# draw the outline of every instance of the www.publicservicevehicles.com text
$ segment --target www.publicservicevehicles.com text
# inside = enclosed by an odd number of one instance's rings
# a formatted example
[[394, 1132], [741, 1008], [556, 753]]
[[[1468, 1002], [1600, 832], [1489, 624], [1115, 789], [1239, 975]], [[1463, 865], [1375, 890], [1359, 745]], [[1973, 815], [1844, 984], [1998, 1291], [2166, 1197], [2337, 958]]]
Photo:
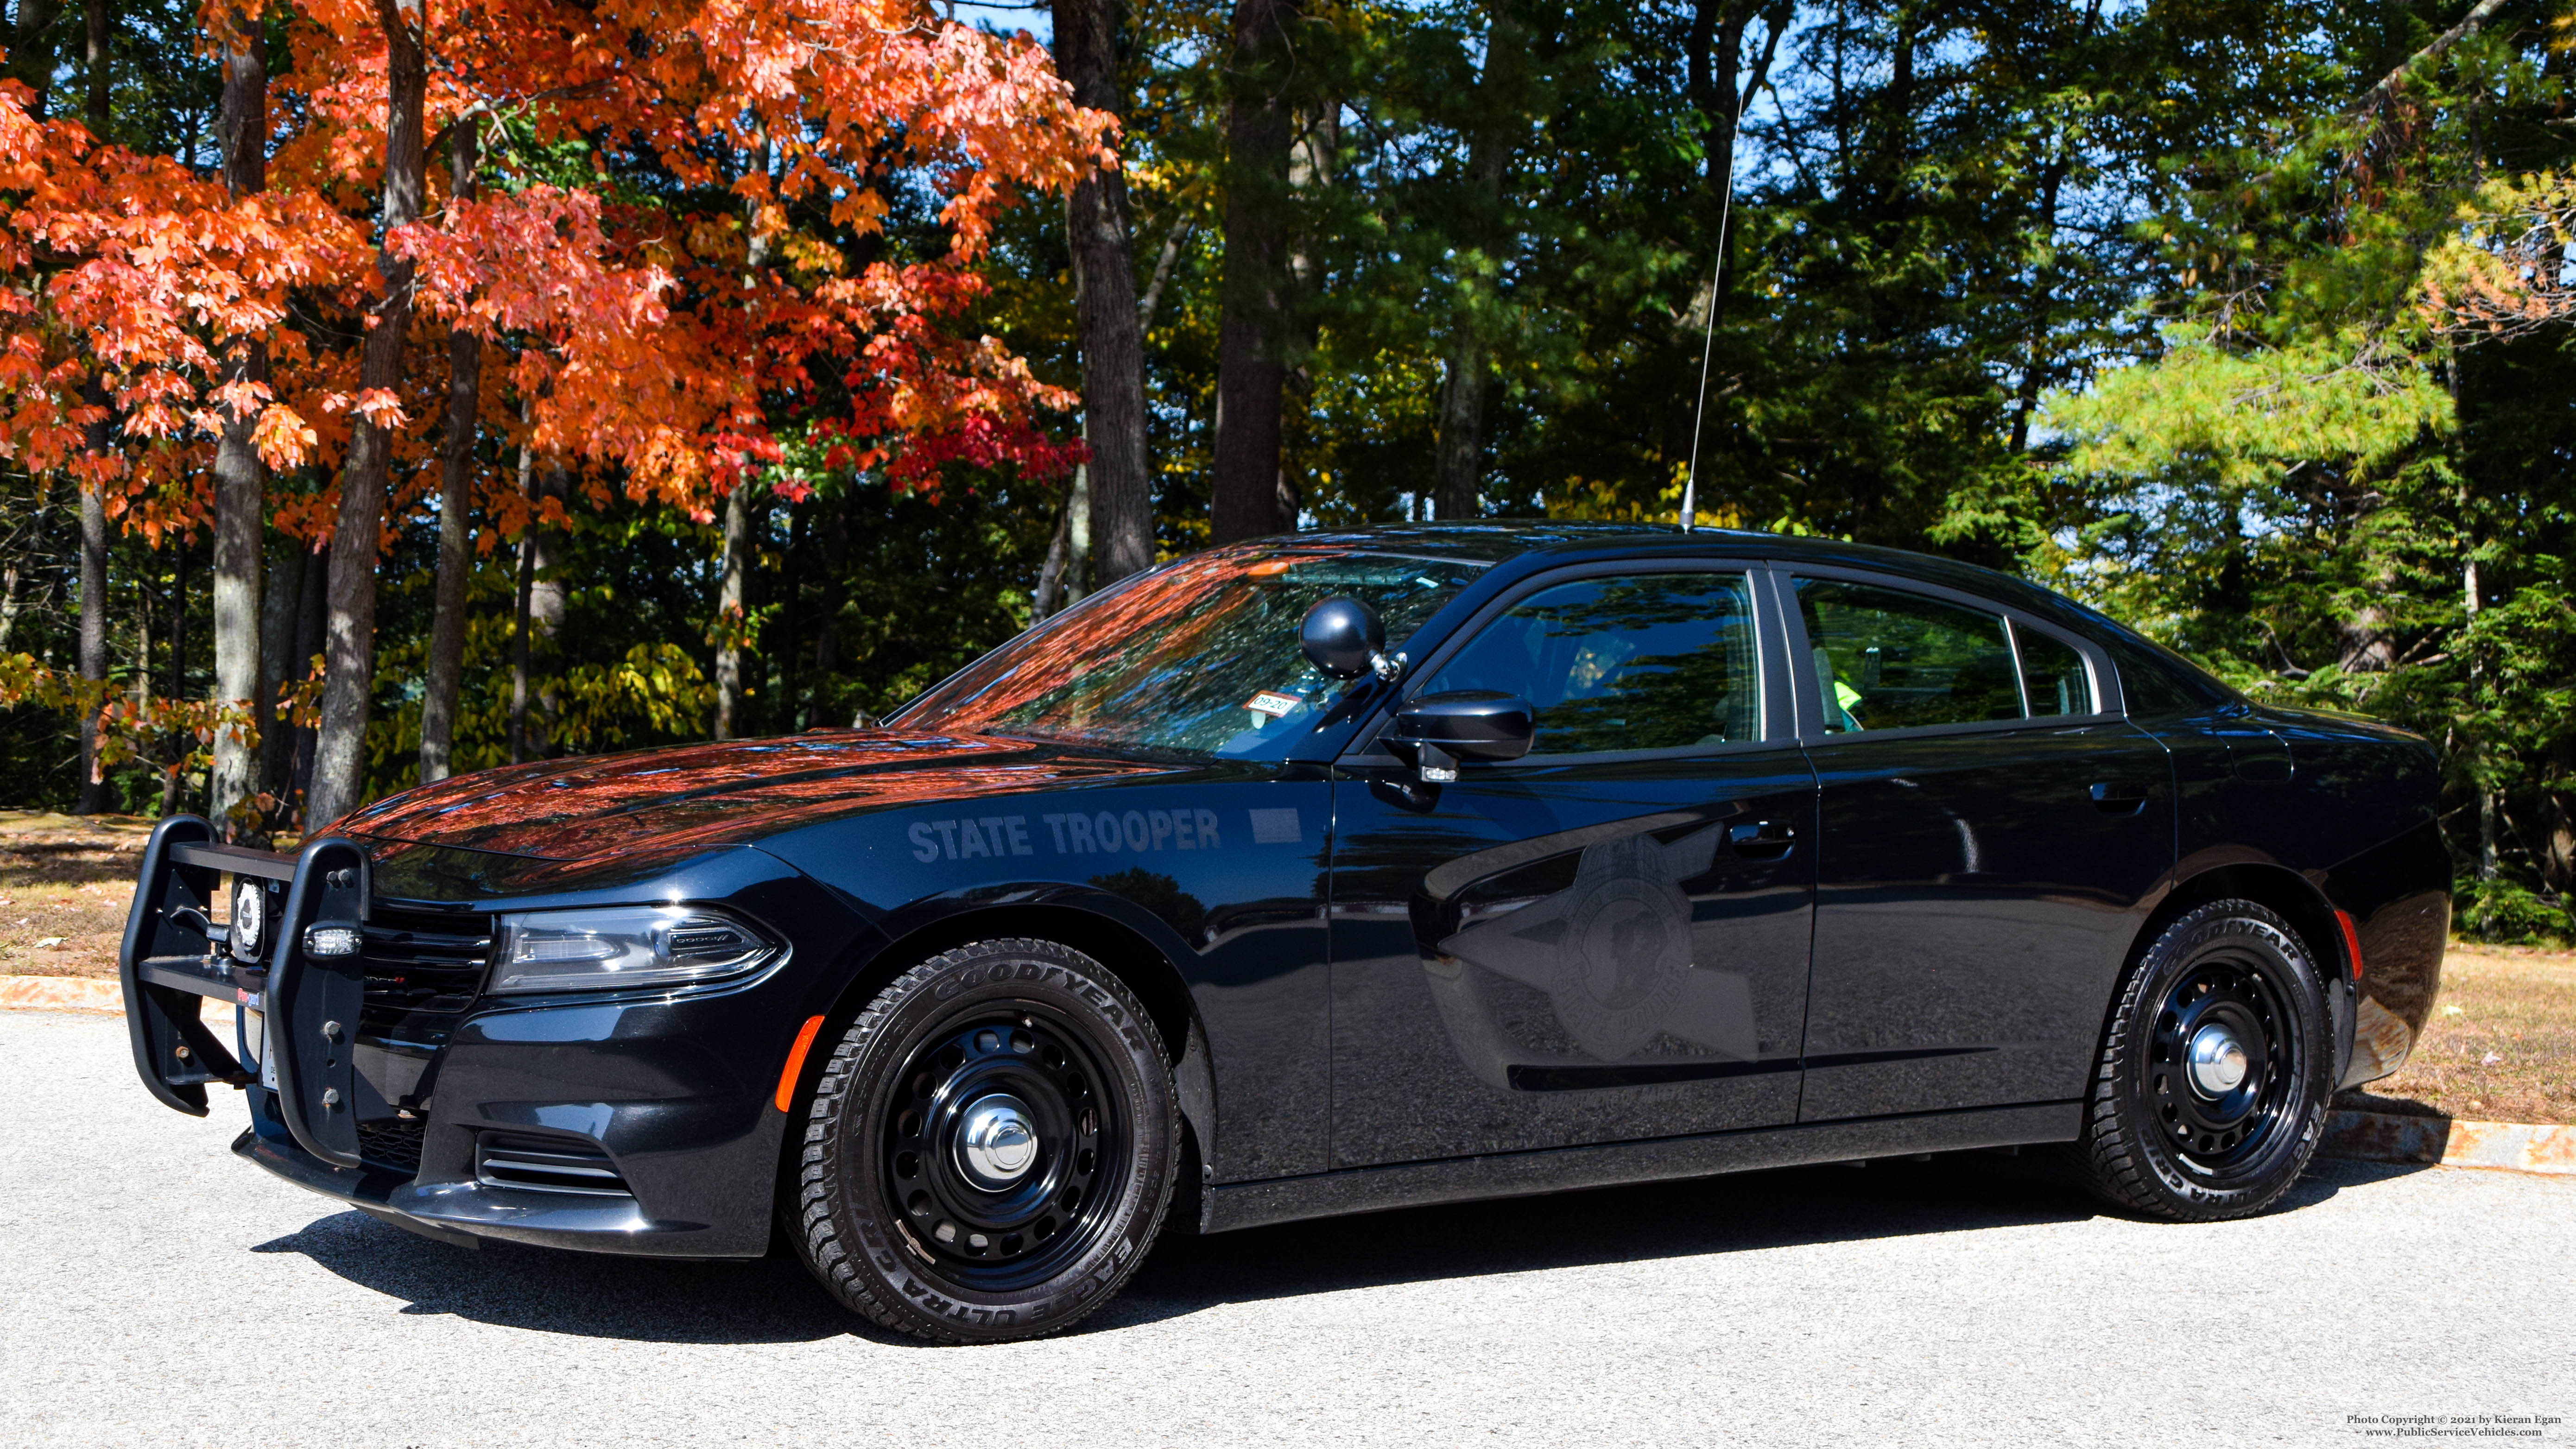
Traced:
[[2434, 1437], [2499, 1437], [2540, 1438], [2547, 1427], [2563, 1423], [2562, 1416], [2538, 1414], [2490, 1414], [2366, 1415], [2347, 1415], [2346, 1423], [2357, 1428], [2363, 1437], [2409, 1438]]

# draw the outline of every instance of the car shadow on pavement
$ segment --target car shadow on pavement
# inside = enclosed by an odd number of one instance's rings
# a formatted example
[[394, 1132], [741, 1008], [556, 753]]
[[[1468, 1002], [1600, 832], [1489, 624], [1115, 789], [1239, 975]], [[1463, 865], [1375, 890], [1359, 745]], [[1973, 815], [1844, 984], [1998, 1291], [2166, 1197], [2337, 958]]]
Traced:
[[[1864, 1169], [1811, 1167], [1530, 1198], [1417, 1208], [1199, 1237], [1169, 1232], [1121, 1295], [1074, 1332], [1096, 1333], [1172, 1319], [1221, 1305], [1439, 1279], [2078, 1221], [2101, 1210], [2036, 1157], [1962, 1154], [1924, 1162], [1881, 1162]], [[839, 1307], [782, 1246], [762, 1260], [690, 1264], [493, 1244], [473, 1251], [433, 1241], [353, 1211], [332, 1214], [252, 1251], [301, 1254], [343, 1279], [405, 1303], [399, 1311], [561, 1334], [666, 1343], [799, 1343], [846, 1336], [914, 1348]], [[2298, 1210], [2353, 1187], [2422, 1169], [2408, 1164], [2320, 1162], [2276, 1210]]]
[[[1229, 1303], [1391, 1284], [1566, 1267], [1683, 1258], [1816, 1244], [2075, 1222], [2108, 1212], [2069, 1180], [2043, 1150], [2014, 1155], [1958, 1153], [1917, 1161], [1795, 1168], [1514, 1200], [1497, 1200], [1311, 1221], [1202, 1238], [1175, 1236], [1160, 1245], [1121, 1295], [1077, 1332], [1137, 1324]], [[2411, 1166], [2319, 1161], [2273, 1211], [2292, 1211], [2327, 1200], [2341, 1188], [2404, 1174]]]

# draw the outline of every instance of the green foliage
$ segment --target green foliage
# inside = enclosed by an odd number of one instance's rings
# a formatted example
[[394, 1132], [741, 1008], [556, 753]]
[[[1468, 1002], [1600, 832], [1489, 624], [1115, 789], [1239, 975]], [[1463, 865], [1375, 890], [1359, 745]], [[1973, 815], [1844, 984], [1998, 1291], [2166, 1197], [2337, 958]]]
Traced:
[[2506, 21], [2422, 65], [2379, 104], [2354, 104], [2456, 16], [2455, 9], [2393, 5], [2316, 16], [2317, 30], [2297, 43], [2332, 103], [2242, 118], [2206, 138], [2167, 201], [2132, 229], [2154, 245], [2168, 277], [2135, 312], [2156, 327], [2139, 363], [2046, 399], [2044, 448], [2031, 468], [1954, 494], [1949, 528], [2008, 539], [2025, 566], [2194, 655], [2261, 701], [2367, 710], [2422, 732], [2444, 746], [2447, 820], [2464, 875], [2460, 928], [2494, 940], [2565, 931], [2576, 878], [2576, 742], [2566, 697], [2576, 652], [2568, 573], [2569, 332], [2554, 261], [2532, 266], [2533, 246], [2562, 236], [2572, 145], [2552, 120], [2566, 103], [2567, 56], [2553, 28]]
[[[1121, 55], [1138, 291], [1159, 287], [1144, 341], [1159, 550], [1174, 557], [1206, 540], [1226, 209], [1241, 200], [1288, 219], [1295, 281], [1286, 477], [1317, 526], [1425, 516], [1452, 342], [1471, 330], [1490, 367], [1481, 512], [1671, 521], [1694, 463], [1701, 520], [1933, 549], [2026, 572], [2150, 630], [2264, 701], [2361, 709], [2420, 730], [2444, 748], [2446, 826], [2461, 851], [2463, 928], [2502, 939], [2563, 930], [2576, 878], [2576, 642], [2568, 465], [2576, 446], [2576, 303], [2558, 267], [2576, 227], [2576, 139], [2563, 120], [2576, 59], [2564, 3], [2509, 11], [2369, 105], [2355, 103], [2465, 13], [2468, 1], [2004, 0], [1967, 8], [1872, 0], [1766, 8], [1747, 0], [1513, 6], [1527, 63], [1493, 68], [1496, 6], [1471, 0], [1308, 5], [1293, 69], [1254, 76], [1233, 66], [1228, 5], [1158, 2], [1127, 7]], [[880, 714], [1020, 628], [1067, 490], [953, 464], [936, 495], [905, 494], [799, 443], [769, 476], [745, 621], [747, 731], [787, 731]], [[566, 622], [535, 662], [556, 748], [592, 752], [703, 736], [711, 726], [720, 527], [620, 503], [576, 513], [560, 557]], [[1062, 211], [1031, 205], [1004, 219], [973, 322], [1060, 386], [1081, 380]], [[214, 91], [186, 9], [134, 9], [115, 56], [117, 126], [140, 148], [203, 156]], [[201, 693], [210, 674], [202, 541], [186, 590], [172, 556], [120, 538], [111, 574], [117, 688], [167, 693], [172, 606], [190, 618], [178, 692]], [[385, 567], [372, 789], [411, 778], [429, 617], [430, 526], [413, 518]], [[481, 515], [457, 767], [507, 759], [517, 544]], [[63, 666], [73, 639], [68, 509], [32, 528], [36, 480], [8, 474], [5, 549], [25, 562], [15, 648]], [[597, 176], [623, 206], [715, 205], [601, 137], [538, 146], [524, 117], [509, 119], [495, 185]], [[1257, 84], [1292, 106], [1300, 140], [1288, 185], [1251, 191], [1226, 168], [1226, 101]], [[803, 202], [788, 219], [853, 265], [943, 245], [927, 203], [900, 190], [883, 235], [860, 236]], [[66, 802], [68, 739], [23, 709], [0, 718], [0, 790]], [[843, 380], [817, 376], [806, 393], [762, 399], [782, 431], [833, 411]], [[1506, 142], [1498, 199], [1469, 166], [1477, 134]], [[159, 761], [123, 766], [129, 801], [158, 807]], [[1768, 53], [1766, 71], [1727, 150], [1738, 90]], [[77, 54], [77, 7], [53, 28], [60, 56]], [[77, 101], [78, 65], [64, 64], [53, 104]]]

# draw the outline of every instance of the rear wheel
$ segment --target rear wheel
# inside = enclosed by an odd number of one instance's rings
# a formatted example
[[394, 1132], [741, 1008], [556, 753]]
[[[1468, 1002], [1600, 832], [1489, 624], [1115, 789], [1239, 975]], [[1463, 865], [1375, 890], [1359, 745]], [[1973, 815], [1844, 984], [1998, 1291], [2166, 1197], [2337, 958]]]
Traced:
[[1035, 1337], [1065, 1327], [1104, 1303], [1140, 1263], [1169, 1203], [1179, 1134], [1176, 1099], [1159, 1034], [1128, 988], [1089, 956], [1052, 942], [1003, 939], [963, 947], [918, 966], [887, 987], [846, 1031], [822, 1071], [807, 1118], [796, 1200], [797, 1235], [809, 1268], [846, 1305], [895, 1330], [950, 1343]]
[[2078, 1174], [2097, 1195], [2125, 1210], [2174, 1221], [2205, 1221], [2253, 1215], [2275, 1203], [2310, 1162], [2320, 1137], [2331, 1086], [2331, 1035], [2322, 981], [2305, 946], [2281, 916], [2249, 900], [2223, 900], [2199, 907], [2173, 923], [2149, 948], [2130, 975], [2105, 1040], [2088, 1106], [2085, 1134], [2071, 1149]]

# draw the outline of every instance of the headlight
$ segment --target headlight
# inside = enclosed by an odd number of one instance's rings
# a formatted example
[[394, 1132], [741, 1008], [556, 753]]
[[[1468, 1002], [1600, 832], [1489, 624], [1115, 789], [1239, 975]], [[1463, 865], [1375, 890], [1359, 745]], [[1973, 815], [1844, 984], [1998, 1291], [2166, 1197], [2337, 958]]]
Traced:
[[774, 958], [779, 946], [745, 923], [704, 907], [642, 906], [505, 915], [499, 921], [499, 957], [489, 990], [496, 993], [584, 991], [693, 985], [751, 973]]

